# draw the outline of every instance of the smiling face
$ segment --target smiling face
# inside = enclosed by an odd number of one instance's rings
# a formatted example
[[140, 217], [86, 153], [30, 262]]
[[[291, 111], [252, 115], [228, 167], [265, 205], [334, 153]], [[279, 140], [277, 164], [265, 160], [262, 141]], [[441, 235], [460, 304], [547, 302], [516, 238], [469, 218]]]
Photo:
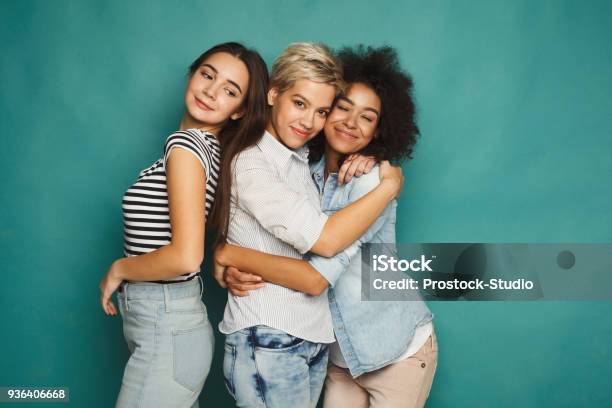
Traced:
[[272, 113], [267, 129], [274, 137], [290, 149], [298, 149], [315, 136], [323, 127], [336, 93], [336, 88], [329, 84], [319, 83], [305, 79], [299, 79], [289, 88], [280, 94], [277, 88], [272, 87], [268, 93], [268, 102], [272, 107]]
[[327, 145], [337, 152], [344, 155], [359, 152], [371, 142], [375, 135], [381, 112], [381, 102], [380, 98], [373, 89], [361, 83], [354, 83], [349, 86], [346, 93], [338, 98], [325, 124], [324, 129]]
[[218, 52], [207, 58], [191, 76], [186, 87], [185, 98], [186, 112], [188, 127], [202, 128], [215, 133], [223, 126], [228, 119], [239, 119], [243, 114], [241, 108], [248, 88], [249, 74], [246, 66], [240, 59], [224, 52]]

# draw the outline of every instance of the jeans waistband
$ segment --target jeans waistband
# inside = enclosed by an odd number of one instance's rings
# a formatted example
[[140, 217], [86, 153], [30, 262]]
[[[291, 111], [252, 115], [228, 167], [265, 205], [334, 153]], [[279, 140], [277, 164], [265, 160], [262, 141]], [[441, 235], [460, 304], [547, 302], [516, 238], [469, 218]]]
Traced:
[[125, 282], [120, 286], [121, 290], [119, 291], [121, 295], [130, 300], [140, 299], [157, 300], [165, 300], [178, 299], [196, 296], [201, 296], [203, 292], [203, 281], [200, 275], [197, 275], [196, 279], [184, 282], [167, 284], [163, 284], [147, 282]]

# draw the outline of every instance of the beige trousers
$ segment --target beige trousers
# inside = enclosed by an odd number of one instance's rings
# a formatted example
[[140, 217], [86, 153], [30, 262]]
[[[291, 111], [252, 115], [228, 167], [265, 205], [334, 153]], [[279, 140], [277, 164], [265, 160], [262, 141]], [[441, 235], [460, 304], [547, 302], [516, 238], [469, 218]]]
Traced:
[[329, 363], [325, 385], [324, 408], [356, 408], [367, 407], [376, 408], [423, 407], [429, 395], [437, 365], [438, 349], [436, 335], [433, 333], [417, 353], [408, 358], [375, 371], [364, 374], [355, 379], [352, 378], [348, 370]]

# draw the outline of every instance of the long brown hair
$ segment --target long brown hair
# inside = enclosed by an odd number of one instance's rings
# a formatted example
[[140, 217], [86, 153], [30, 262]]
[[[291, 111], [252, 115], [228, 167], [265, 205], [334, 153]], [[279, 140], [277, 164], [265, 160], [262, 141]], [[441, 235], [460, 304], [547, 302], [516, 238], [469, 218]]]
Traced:
[[267, 107], [268, 74], [266, 64], [257, 52], [249, 49], [238, 43], [228, 42], [216, 46], [203, 53], [190, 67], [189, 71], [192, 75], [210, 55], [220, 52], [225, 52], [243, 61], [249, 72], [249, 81], [248, 90], [243, 104], [244, 114], [241, 119], [228, 121], [219, 134], [219, 139], [222, 150], [219, 178], [212, 210], [206, 226], [217, 230], [214, 245], [225, 241], [229, 224], [231, 188], [232, 182], [232, 163], [235, 156], [243, 150], [257, 143], [264, 133], [268, 120]]

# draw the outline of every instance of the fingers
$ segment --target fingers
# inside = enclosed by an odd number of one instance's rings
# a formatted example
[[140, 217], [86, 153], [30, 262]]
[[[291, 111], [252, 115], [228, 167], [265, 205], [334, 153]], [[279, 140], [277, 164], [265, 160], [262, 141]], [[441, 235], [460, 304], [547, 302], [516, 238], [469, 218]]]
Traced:
[[114, 304], [110, 299], [107, 303], [107, 308], [109, 311], [110, 315], [115, 316], [118, 314], [117, 310]]
[[229, 290], [232, 295], [242, 297], [248, 296], [250, 291], [259, 289], [265, 286], [265, 284], [260, 276], [240, 271], [240, 270], [234, 267], [228, 267], [226, 270], [225, 281]]
[[226, 288], [227, 286], [225, 282], [225, 266], [215, 262], [214, 265], [213, 272], [213, 276], [218, 283], [222, 288]]
[[232, 290], [236, 290], [244, 292], [247, 292], [253, 290], [259, 289], [265, 286], [265, 284], [264, 283], [256, 284], [249, 284], [231, 283], [233, 284], [228, 284], [229, 289]]
[[353, 177], [360, 177], [364, 174], [369, 173], [376, 164], [376, 159], [372, 156], [363, 156], [359, 154], [350, 154], [345, 160], [340, 168], [338, 175], [338, 183], [339, 185], [350, 182]]
[[229, 287], [229, 290], [232, 295], [240, 297], [244, 297], [249, 295], [248, 292], [235, 289], [231, 287]]
[[360, 163], [359, 161], [355, 160], [350, 160], [346, 159], [340, 169], [338, 176], [338, 184], [340, 185], [344, 183], [349, 183], [352, 178], [355, 174]]
[[349, 158], [345, 159], [345, 160], [341, 166], [338, 173], [338, 185], [341, 185], [344, 181], [347, 171], [351, 163], [351, 160], [349, 155]]
[[253, 290], [259, 289], [265, 286], [265, 283], [262, 282], [260, 277], [255, 275], [244, 273], [234, 268], [231, 272], [228, 267], [228, 273], [226, 277], [226, 282], [229, 288], [235, 290], [243, 292]]
[[100, 298], [102, 308], [104, 311], [106, 315], [115, 316], [118, 314], [117, 309], [114, 304], [110, 298], [110, 296], [104, 293], [101, 294], [101, 300]]
[[226, 281], [227, 283], [232, 282], [241, 283], [245, 283], [260, 282], [263, 280], [260, 276], [240, 271], [240, 270], [234, 267], [227, 267]]

